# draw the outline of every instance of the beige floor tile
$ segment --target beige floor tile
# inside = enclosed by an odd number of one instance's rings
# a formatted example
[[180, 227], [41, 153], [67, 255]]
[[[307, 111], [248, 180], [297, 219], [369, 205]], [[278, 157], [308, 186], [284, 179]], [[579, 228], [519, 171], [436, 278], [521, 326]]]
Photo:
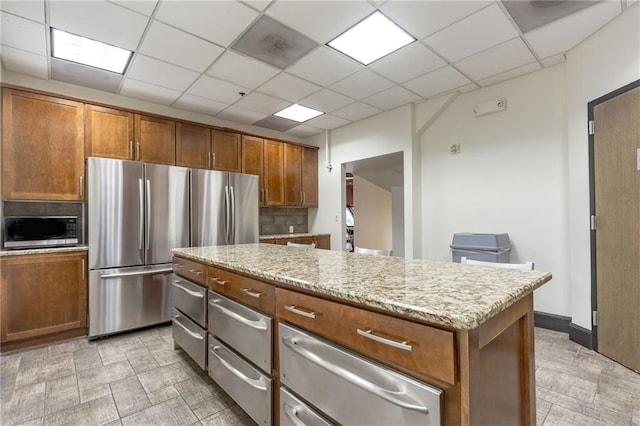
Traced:
[[253, 426], [257, 424], [243, 411], [236, 405], [217, 413], [200, 421], [203, 426]]
[[194, 378], [176, 384], [175, 387], [190, 408], [199, 419], [203, 419], [232, 406], [236, 403], [218, 386], [211, 380], [204, 381], [199, 378]]
[[72, 374], [75, 374], [75, 366], [71, 352], [42, 359], [40, 358], [25, 358], [23, 355], [18, 374], [16, 378], [16, 388], [37, 383], [41, 383]]
[[543, 424], [545, 426], [603, 426], [603, 423], [595, 419], [559, 406], [555, 405], [551, 407], [551, 408]]
[[92, 400], [58, 412], [45, 416], [45, 425], [100, 425], [115, 421], [119, 418], [115, 403], [111, 396], [104, 396], [104, 397]]
[[107, 384], [135, 375], [133, 368], [130, 365], [126, 359], [125, 361], [117, 362], [113, 364], [102, 366], [88, 370], [78, 372], [78, 387], [81, 392], [91, 388]]
[[93, 346], [86, 348], [82, 348], [74, 352], [73, 355], [76, 371], [82, 371], [91, 369], [102, 366], [102, 358], [101, 358], [97, 347]]
[[80, 402], [76, 375], [72, 373], [72, 375], [46, 382], [45, 401], [45, 415], [53, 413], [79, 404]]
[[44, 406], [46, 386], [44, 382], [24, 386], [15, 389], [11, 399], [7, 404], [3, 404], [0, 414], [0, 423], [4, 426], [20, 424], [32, 420], [40, 418], [44, 416]]
[[138, 376], [143, 387], [148, 394], [197, 376], [191, 368], [177, 363], [159, 367], [153, 370], [142, 372]]
[[180, 394], [173, 384], [166, 387], [147, 394], [148, 397], [152, 404], [152, 405], [156, 405], [160, 403], [180, 396]]
[[161, 425], [163, 424], [175, 426], [189, 425], [198, 421], [197, 417], [193, 414], [183, 399], [179, 397], [161, 403], [129, 416], [122, 418], [122, 422], [124, 426], [144, 425]]
[[98, 386], [87, 389], [79, 389], [80, 401], [82, 403], [88, 402], [92, 400], [98, 399], [107, 396], [111, 396], [111, 389], [108, 383], [104, 384]]
[[125, 379], [111, 383], [110, 385], [112, 394], [114, 398], [119, 414], [121, 418], [145, 409], [152, 405], [140, 382], [136, 376], [132, 376]]

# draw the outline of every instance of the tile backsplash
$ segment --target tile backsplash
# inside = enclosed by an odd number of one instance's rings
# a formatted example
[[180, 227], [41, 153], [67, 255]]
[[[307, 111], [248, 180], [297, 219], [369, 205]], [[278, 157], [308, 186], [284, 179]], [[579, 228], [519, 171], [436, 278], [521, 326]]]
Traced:
[[260, 209], [259, 222], [259, 231], [261, 235], [285, 234], [289, 233], [289, 226], [293, 226], [293, 233], [308, 233], [308, 209], [304, 208], [279, 208], [265, 207]]
[[2, 216], [78, 216], [78, 229], [82, 230], [78, 238], [80, 244], [84, 244], [84, 224], [83, 203], [75, 202], [58, 202], [4, 201], [2, 207]]

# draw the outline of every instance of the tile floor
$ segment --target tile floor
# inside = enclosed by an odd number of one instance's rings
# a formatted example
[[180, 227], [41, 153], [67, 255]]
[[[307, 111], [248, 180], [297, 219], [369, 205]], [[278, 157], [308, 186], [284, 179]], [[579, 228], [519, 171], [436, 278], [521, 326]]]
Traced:
[[[251, 421], [223, 391], [180, 350], [174, 350], [170, 327], [160, 327], [89, 342], [84, 337], [59, 344], [0, 356], [0, 425], [14, 425], [252, 425]], [[536, 328], [537, 421], [539, 425], [627, 425], [640, 426], [640, 375], [570, 341], [566, 334]]]

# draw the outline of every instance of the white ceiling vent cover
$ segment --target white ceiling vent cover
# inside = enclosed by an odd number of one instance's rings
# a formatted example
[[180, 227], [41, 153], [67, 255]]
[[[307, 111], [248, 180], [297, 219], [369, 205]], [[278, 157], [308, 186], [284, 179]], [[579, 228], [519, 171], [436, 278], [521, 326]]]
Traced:
[[522, 32], [525, 33], [583, 9], [595, 5], [603, 0], [503, 0], [502, 2]]
[[266, 15], [262, 15], [253, 25], [249, 27], [235, 43], [231, 46], [232, 49], [282, 69], [286, 68], [319, 45], [318, 44], [302, 34], [279, 23]]

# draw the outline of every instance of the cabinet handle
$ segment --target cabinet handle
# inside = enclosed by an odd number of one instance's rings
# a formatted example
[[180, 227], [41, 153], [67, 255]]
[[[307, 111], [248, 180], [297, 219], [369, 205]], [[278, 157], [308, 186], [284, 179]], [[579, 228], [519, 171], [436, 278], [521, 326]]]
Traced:
[[303, 191], [300, 191], [300, 204], [301, 206], [304, 202], [303, 201]]
[[406, 340], [400, 342], [385, 338], [374, 334], [372, 329], [365, 330], [356, 329], [358, 335], [362, 336], [380, 343], [400, 349], [402, 349], [411, 352], [413, 347], [407, 343], [409, 342]]
[[215, 170], [216, 164], [216, 154], [215, 151], [212, 155], [212, 168], [214, 168]]
[[216, 277], [212, 278], [210, 278], [210, 280], [219, 285], [224, 286], [228, 283], [228, 281], [220, 279]]
[[316, 317], [316, 312], [311, 311], [311, 312], [304, 311], [300, 309], [295, 305], [285, 305], [284, 308], [288, 311], [297, 315], [299, 315], [308, 318], [315, 319]]
[[185, 287], [181, 285], [180, 286], [181, 281], [177, 280], [175, 281], [174, 282], [174, 287], [175, 287], [183, 291], [189, 295], [193, 297], [202, 298], [200, 299], [205, 298], [203, 294], [199, 292], [190, 290]]
[[306, 203], [306, 193], [304, 190], [302, 193], [303, 195], [302, 200], [302, 204], [305, 205]]
[[264, 192], [265, 193], [264, 200], [264, 204], [267, 204], [268, 202], [268, 191], [265, 187]]
[[136, 142], [136, 159], [139, 160], [140, 160], [140, 143], [138, 142]]
[[208, 168], [212, 168], [212, 156], [211, 152], [208, 152]]
[[200, 275], [204, 273], [203, 271], [199, 271], [194, 269], [189, 269], [189, 272], [193, 273], [197, 275]]
[[177, 325], [181, 328], [188, 334], [192, 337], [199, 340], [203, 340], [205, 338], [199, 334], [195, 333], [191, 331], [185, 326], [181, 323], [179, 321], [180, 316], [175, 314], [173, 324]]
[[82, 175], [79, 178], [79, 194], [81, 197], [84, 196], [84, 186], [83, 181], [84, 179]]
[[173, 266], [175, 268], [180, 269], [184, 268], [184, 265], [178, 263], [174, 263]]
[[220, 356], [219, 352], [222, 347], [217, 345], [210, 345], [209, 348], [211, 354], [215, 356], [226, 369], [240, 379], [250, 386], [258, 390], [266, 393], [268, 389], [266, 381], [262, 375], [260, 375], [260, 379], [256, 380], [251, 378], [247, 376], [242, 372], [238, 369], [234, 367], [231, 363]]
[[82, 281], [85, 281], [85, 261], [83, 258], [81, 261], [81, 273]]
[[262, 295], [262, 293], [257, 291], [246, 288], [242, 288], [241, 291], [243, 293], [251, 297], [255, 298], [260, 299]]
[[133, 141], [130, 141], [129, 144], [129, 159], [133, 160], [134, 159], [133, 154]]
[[234, 319], [247, 326], [261, 331], [267, 331], [268, 327], [268, 323], [265, 319], [253, 320], [245, 317], [241, 314], [235, 311], [229, 307], [222, 306], [221, 303], [223, 303], [221, 299], [209, 299], [209, 305], [214, 308], [218, 310], [223, 314], [230, 318]]

